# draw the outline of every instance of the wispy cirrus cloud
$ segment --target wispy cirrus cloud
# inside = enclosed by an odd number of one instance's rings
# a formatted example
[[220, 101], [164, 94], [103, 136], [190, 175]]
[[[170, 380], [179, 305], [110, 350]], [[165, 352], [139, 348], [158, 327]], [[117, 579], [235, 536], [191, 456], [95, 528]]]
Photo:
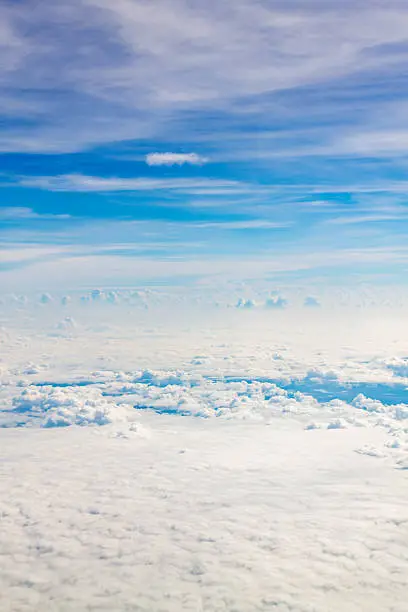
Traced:
[[[361, 116], [361, 110], [379, 103], [372, 85], [378, 78], [387, 81], [392, 91], [400, 87], [396, 78], [407, 59], [407, 5], [396, 0], [387, 3], [362, 0], [356, 3], [320, 2], [257, 2], [228, 0], [222, 4], [210, 2], [199, 8], [184, 0], [158, 0], [154, 5], [128, 0], [62, 0], [57, 3], [47, 0], [38, 4], [30, 0], [25, 3], [4, 2], [1, 8], [2, 37], [1, 60], [3, 97], [0, 104], [10, 109], [10, 100], [19, 100], [23, 91], [26, 104], [12, 109], [21, 119], [3, 131], [0, 140], [0, 150], [22, 151], [72, 151], [102, 143], [187, 132], [192, 136], [204, 136], [217, 145], [217, 135], [205, 129], [206, 116], [219, 114], [236, 132], [236, 117], [251, 116], [259, 132], [285, 124], [295, 135], [307, 121], [299, 121], [299, 95], [304, 99], [305, 89], [316, 88], [316, 96], [308, 108], [309, 115], [316, 111], [338, 124], [342, 116]], [[323, 108], [316, 108], [318, 95], [328, 91]], [[346, 85], [353, 85], [355, 95], [351, 98], [343, 93]]]
[[[18, 288], [23, 282], [31, 288], [36, 286], [46, 278], [48, 288], [74, 286], [110, 285], [114, 279], [116, 286], [167, 278], [174, 282], [183, 277], [207, 278], [210, 282], [219, 279], [252, 280], [278, 279], [287, 274], [302, 274], [306, 277], [317, 278], [338, 271], [358, 268], [364, 270], [375, 270], [378, 265], [386, 263], [394, 268], [395, 272], [404, 275], [408, 259], [408, 252], [406, 248], [380, 248], [338, 249], [318, 252], [302, 251], [290, 254], [264, 253], [258, 257], [240, 255], [233, 257], [208, 256], [197, 259], [181, 254], [172, 258], [163, 253], [158, 257], [149, 257], [142, 253], [137, 257], [128, 257], [126, 253], [121, 254], [97, 253], [91, 247], [88, 251], [84, 248], [77, 252], [44, 252], [44, 256], [33, 257], [28, 253], [21, 259], [12, 260], [2, 273], [3, 286], [10, 290]], [[30, 273], [27, 277], [26, 268], [30, 268]]]
[[[336, 177], [326, 183], [285, 183], [277, 182], [263, 183], [229, 179], [189, 177], [152, 178], [144, 176], [135, 177], [111, 176], [96, 176], [80, 174], [63, 174], [61, 175], [39, 175], [11, 176], [3, 180], [2, 186], [17, 186], [41, 189], [51, 191], [83, 192], [158, 191], [166, 190], [173, 191], [185, 191], [198, 196], [241, 195], [253, 196], [255, 203], [260, 194], [274, 194], [278, 201], [285, 202], [288, 197], [303, 207], [314, 207], [331, 206], [334, 202], [327, 199], [321, 200], [313, 199], [318, 195], [331, 195], [354, 194], [358, 195], [393, 194], [403, 194], [408, 193], [408, 180], [377, 180], [367, 183], [361, 181], [349, 182], [341, 181]], [[201, 202], [197, 199], [196, 204]]]
[[30, 220], [34, 219], [43, 220], [56, 220], [58, 219], [65, 220], [70, 218], [70, 215], [66, 214], [61, 214], [43, 213], [41, 214], [28, 207], [6, 207], [8, 206], [0, 208], [0, 221], [7, 221]]
[[273, 221], [265, 219], [247, 219], [249, 220], [213, 222], [204, 222], [193, 225], [195, 227], [202, 229], [234, 230], [257, 230], [280, 229], [291, 226], [290, 222]]
[[354, 225], [370, 223], [377, 223], [401, 221], [408, 221], [408, 216], [407, 211], [402, 211], [398, 214], [381, 214], [347, 215], [336, 217], [326, 220], [325, 224], [334, 225]]
[[18, 180], [18, 184], [25, 187], [33, 187], [51, 191], [93, 192], [138, 191], [177, 190], [187, 191], [199, 189], [204, 191], [214, 189], [221, 190], [238, 189], [245, 186], [236, 181], [205, 178], [153, 179], [142, 177], [143, 178], [102, 177], [74, 174], [72, 175], [22, 177]]
[[[143, 0], [52, 0], [16, 2], [7, 0], [0, 6], [0, 115], [0, 151], [2, 155], [2, 201], [15, 203], [4, 207], [0, 219], [8, 237], [44, 241], [87, 242], [98, 218], [107, 222], [96, 238], [102, 243], [140, 241], [167, 234], [195, 243], [203, 237], [208, 252], [260, 252], [272, 241], [280, 255], [302, 249], [336, 249], [405, 244], [406, 167], [408, 156], [408, 86], [404, 75], [408, 59], [408, 5], [397, 0], [315, 1], [231, 0], [201, 3], [184, 0], [158, 0], [153, 4]], [[400, 231], [384, 232], [382, 224], [401, 219]], [[48, 219], [68, 218], [65, 233]], [[146, 229], [132, 225], [133, 220], [146, 222]]]

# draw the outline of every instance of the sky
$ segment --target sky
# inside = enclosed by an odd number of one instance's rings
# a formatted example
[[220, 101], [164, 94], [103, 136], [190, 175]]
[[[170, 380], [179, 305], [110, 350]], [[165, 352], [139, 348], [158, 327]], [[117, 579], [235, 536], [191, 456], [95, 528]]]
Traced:
[[4, 612], [35, 610], [125, 610], [204, 612], [227, 610], [297, 612], [406, 612], [408, 578], [407, 531], [408, 420], [408, 0], [0, 0], [0, 461], [0, 514], [5, 525], [0, 562], [0, 609]]
[[194, 0], [62, 0], [58, 1], [3, 0], [0, 9], [0, 286], [7, 291], [128, 286], [153, 283], [225, 286], [225, 281], [283, 287], [304, 286], [314, 295], [326, 287], [382, 286], [405, 289], [408, 260], [407, 230], [408, 152], [408, 7], [406, 2], [366, 0], [338, 1]]

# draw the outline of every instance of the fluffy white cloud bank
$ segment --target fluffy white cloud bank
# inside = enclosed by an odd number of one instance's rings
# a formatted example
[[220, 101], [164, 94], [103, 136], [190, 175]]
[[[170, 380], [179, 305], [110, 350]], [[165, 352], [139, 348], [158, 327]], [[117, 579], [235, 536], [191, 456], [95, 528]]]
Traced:
[[195, 153], [189, 153], [185, 154], [166, 152], [168, 153], [151, 153], [146, 156], [146, 163], [150, 166], [169, 166], [178, 165], [180, 166], [185, 164], [194, 165], [202, 165], [208, 162], [208, 159]]
[[[8, 411], [3, 411], [2, 420], [4, 426], [38, 426], [47, 428], [74, 425], [102, 425], [133, 422], [141, 411], [151, 411], [162, 414], [241, 421], [253, 423], [272, 424], [278, 419], [292, 420], [305, 429], [382, 428], [385, 440], [380, 453], [403, 467], [408, 466], [408, 435], [406, 425], [408, 421], [408, 404], [392, 402], [388, 404], [366, 396], [357, 389], [348, 401], [342, 398], [348, 385], [342, 383], [335, 372], [312, 371], [302, 380], [270, 381], [248, 377], [234, 377], [229, 380], [181, 370], [167, 371], [146, 370], [134, 373], [118, 372], [102, 372], [91, 374], [88, 380], [70, 384], [30, 384], [11, 400]], [[41, 369], [31, 367], [27, 375], [41, 373]], [[322, 394], [329, 393], [332, 388], [333, 399], [322, 399]]]
[[23, 390], [21, 394], [13, 399], [13, 413], [28, 417], [27, 423], [33, 424], [37, 422], [43, 427], [57, 427], [73, 425], [104, 425], [114, 422], [126, 422], [126, 409], [104, 398], [100, 389], [76, 387], [72, 388], [34, 387], [30, 386]]
[[[338, 422], [331, 430], [301, 430], [283, 419], [270, 428], [261, 424], [202, 419], [190, 419], [144, 413], [140, 415], [141, 424], [45, 430], [20, 429], [0, 430], [1, 453], [5, 456], [0, 483], [0, 510], [2, 518], [2, 551], [0, 569], [2, 612], [24, 612], [28, 610], [126, 610], [136, 602], [139, 611], [196, 612], [275, 610], [280, 612], [405, 611], [408, 584], [405, 480], [404, 471], [391, 469], [373, 449], [382, 436], [375, 428], [343, 429]], [[360, 453], [352, 452], [360, 444]]]
[[[173, 310], [153, 323], [149, 316], [112, 307], [121, 314], [105, 321], [94, 314], [105, 300], [104, 290], [88, 291], [89, 305], [72, 312], [72, 302], [63, 307], [68, 334], [55, 337], [57, 295], [48, 305], [37, 304], [30, 317], [44, 317], [43, 331], [25, 313], [17, 331], [15, 316], [0, 321], [0, 447], [1, 451], [0, 510], [3, 531], [0, 575], [2, 612], [25, 612], [29, 610], [125, 610], [135, 600], [141, 612], [260, 611], [304, 612], [383, 611], [405, 612], [407, 585], [406, 473], [408, 452], [406, 388], [408, 384], [404, 326], [392, 320], [398, 344], [383, 319], [385, 340], [378, 344], [381, 327], [374, 325], [376, 346], [369, 335], [364, 344], [361, 324], [345, 333], [337, 316], [332, 326], [344, 353], [327, 355], [321, 342], [336, 343], [327, 323], [316, 329], [307, 327], [287, 310], [273, 317], [263, 308], [245, 314], [231, 307], [227, 320], [237, 319], [237, 329], [220, 327], [212, 317], [208, 325], [200, 315], [198, 335], [184, 314], [181, 327], [172, 330]], [[299, 351], [308, 331], [315, 354]], [[71, 315], [79, 318], [73, 333]], [[359, 355], [352, 354], [353, 341]]]

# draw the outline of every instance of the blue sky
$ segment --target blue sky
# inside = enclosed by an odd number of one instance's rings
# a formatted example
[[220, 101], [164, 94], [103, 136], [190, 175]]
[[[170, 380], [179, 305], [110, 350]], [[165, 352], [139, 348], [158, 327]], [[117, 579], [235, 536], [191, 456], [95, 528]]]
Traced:
[[349, 2], [227, 0], [223, 2], [182, 0], [81, 0], [32, 2], [17, 0], [2, 2], [0, 37], [1, 86], [0, 175], [0, 282], [4, 288], [54, 286], [135, 284], [156, 278], [237, 278], [250, 282], [326, 285], [362, 283], [404, 285], [408, 261], [407, 229], [408, 153], [408, 7], [405, 2], [364, 0]]

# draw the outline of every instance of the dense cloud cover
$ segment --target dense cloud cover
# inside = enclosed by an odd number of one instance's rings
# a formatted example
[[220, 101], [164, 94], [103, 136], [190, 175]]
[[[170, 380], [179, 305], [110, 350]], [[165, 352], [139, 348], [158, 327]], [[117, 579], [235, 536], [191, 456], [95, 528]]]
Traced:
[[360, 611], [367, 605], [371, 612], [404, 611], [407, 585], [406, 476], [408, 464], [408, 369], [403, 325], [390, 319], [381, 339], [375, 320], [369, 332], [360, 322], [356, 331], [336, 315], [331, 322], [313, 309], [300, 319], [294, 309], [220, 308], [218, 318], [200, 305], [196, 320], [179, 309], [169, 311], [155, 294], [131, 294], [136, 303], [149, 299], [149, 309], [130, 304], [131, 291], [112, 291], [120, 300], [107, 300], [111, 292], [100, 289], [75, 295], [64, 306], [56, 295], [47, 304], [33, 299], [11, 314], [3, 309], [0, 330], [0, 447], [4, 458], [0, 492], [0, 507], [5, 533], [0, 561], [1, 605], [6, 612], [21, 612], [32, 609], [99, 610], [125, 609], [136, 598], [141, 611], [166, 609], [170, 612], [279, 610], [295, 612]]

